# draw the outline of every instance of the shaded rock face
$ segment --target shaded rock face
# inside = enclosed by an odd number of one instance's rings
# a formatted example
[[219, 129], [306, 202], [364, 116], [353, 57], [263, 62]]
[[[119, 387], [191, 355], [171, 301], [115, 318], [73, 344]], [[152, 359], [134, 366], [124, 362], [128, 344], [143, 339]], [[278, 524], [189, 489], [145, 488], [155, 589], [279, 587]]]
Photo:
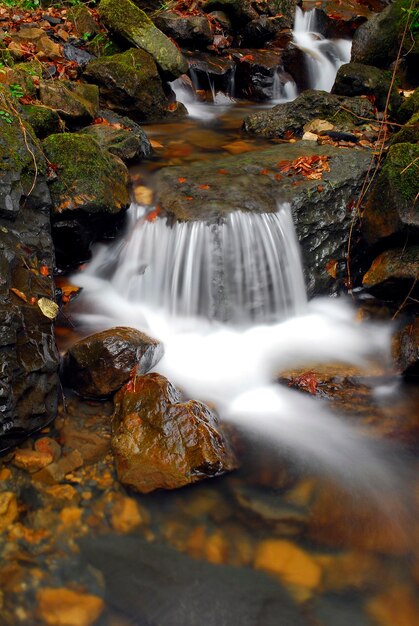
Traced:
[[99, 108], [99, 93], [98, 88], [94, 85], [88, 85], [81, 83], [76, 83], [69, 81], [41, 81], [39, 87], [39, 97], [41, 102], [45, 105], [56, 110], [60, 117], [68, 123], [75, 124], [82, 124], [87, 122], [95, 117]]
[[89, 63], [83, 75], [84, 79], [99, 86], [100, 100], [101, 105], [123, 115], [127, 115], [132, 118], [139, 121], [149, 121], [159, 119], [176, 114], [176, 108], [171, 107], [164, 93], [162, 83], [155, 63], [151, 55], [142, 50], [132, 49], [122, 53], [100, 58]]
[[138, 375], [144, 374], [157, 364], [163, 355], [163, 344], [134, 329], [126, 327], [116, 327], [87, 337], [73, 345], [65, 355], [62, 365], [62, 377], [65, 383], [80, 395], [87, 397], [100, 398], [107, 397], [119, 389], [127, 382], [134, 367]]
[[368, 243], [373, 244], [384, 238], [408, 232], [411, 238], [417, 237], [419, 226], [419, 211], [417, 202], [419, 165], [417, 159], [419, 155], [419, 146], [408, 143], [399, 143], [390, 147], [385, 161], [377, 180], [367, 201], [363, 216], [362, 228], [363, 234]]
[[374, 108], [368, 99], [359, 97], [348, 98], [315, 90], [307, 90], [292, 102], [277, 105], [269, 110], [256, 113], [249, 116], [244, 120], [243, 128], [248, 132], [270, 138], [283, 137], [286, 133], [293, 132], [298, 138], [303, 135], [305, 124], [314, 119], [320, 119], [329, 121], [334, 124], [336, 130], [345, 132], [352, 130], [355, 126], [360, 125], [365, 121], [359, 118], [375, 119]]
[[182, 54], [172, 41], [157, 28], [145, 13], [129, 0], [101, 0], [99, 7], [99, 13], [102, 19], [107, 26], [131, 44], [148, 52], [153, 58], [163, 73], [169, 78], [176, 78], [187, 72], [187, 64]]
[[281, 55], [279, 50], [265, 50], [242, 49], [226, 51], [236, 62], [235, 84], [236, 84], [235, 96], [259, 100], [270, 99], [273, 97], [273, 87], [275, 74], [280, 62]]
[[[51, 200], [45, 178], [46, 165], [32, 131], [27, 127], [26, 140], [37, 161], [38, 171], [36, 176], [32, 157], [27, 148], [18, 122], [1, 92], [1, 107], [10, 117], [0, 119], [0, 150], [2, 165], [0, 177], [0, 451], [17, 442], [19, 437], [44, 426], [55, 417], [58, 398], [58, 357], [53, 336], [51, 320], [44, 316], [38, 305], [39, 297], [54, 299], [54, 289], [51, 277], [54, 265], [54, 254], [50, 232], [49, 215]], [[48, 276], [46, 271], [40, 272], [42, 266], [48, 267]]]
[[282, 54], [281, 60], [284, 70], [292, 76], [300, 92], [308, 89], [310, 84], [310, 77], [305, 53], [291, 42], [285, 49]]
[[190, 15], [182, 17], [169, 11], [162, 11], [155, 16], [154, 22], [157, 27], [165, 34], [181, 44], [195, 46], [198, 48], [204, 48], [211, 43], [213, 38], [209, 21], [205, 16], [198, 16]]
[[218, 91], [225, 93], [229, 93], [231, 86], [230, 80], [235, 69], [235, 64], [230, 58], [224, 57], [215, 57], [212, 54], [203, 52], [194, 52], [194, 53], [185, 54], [189, 64], [189, 71], [195, 89], [203, 89], [209, 92], [212, 88]]
[[[205, 615], [205, 626], [303, 626], [307, 623], [286, 592], [276, 580], [264, 573], [252, 569], [210, 564], [196, 559], [192, 559], [169, 547], [153, 544], [136, 537], [116, 535], [105, 537], [88, 537], [81, 542], [81, 553], [88, 562], [103, 573], [106, 585], [106, 601], [109, 606], [117, 608], [136, 620], [140, 624], [158, 626], [196, 626], [202, 623], [202, 616]], [[170, 614], [170, 623], [166, 620]]]
[[[376, 106], [380, 110], [384, 110], [386, 104], [387, 96], [391, 86], [391, 73], [371, 66], [364, 65], [360, 63], [349, 63], [341, 66], [338, 71], [332, 93], [343, 96], [352, 96], [369, 95], [374, 96]], [[393, 113], [397, 110], [401, 103], [401, 99], [396, 88], [393, 85], [392, 94], [389, 103], [389, 109]]]
[[94, 138], [103, 149], [107, 150], [125, 162], [151, 157], [152, 150], [151, 145], [145, 133], [141, 127], [127, 117], [120, 116], [110, 111], [102, 110], [98, 112], [98, 119], [103, 120], [103, 123], [96, 123], [81, 130], [81, 134], [86, 134]]
[[[345, 257], [350, 225], [353, 218], [352, 207], [359, 193], [371, 159], [370, 153], [359, 150], [346, 150], [329, 146], [319, 146], [311, 142], [302, 141], [261, 151], [223, 158], [215, 163], [198, 163], [185, 167], [172, 167], [161, 170], [156, 179], [157, 200], [163, 211], [179, 220], [202, 220], [210, 222], [222, 219], [223, 215], [232, 211], [272, 212], [277, 210], [278, 202], [290, 202], [292, 209], [298, 237], [301, 245], [307, 290], [310, 297], [320, 294], [333, 293], [341, 287], [346, 275]], [[324, 171], [321, 180], [312, 180], [297, 174], [286, 175], [280, 174], [279, 163], [313, 155], [329, 156], [330, 172]], [[329, 262], [336, 263], [336, 278], [330, 275], [327, 268]]]
[[[419, 246], [406, 247], [388, 250], [380, 254], [374, 261], [363, 279], [364, 286], [380, 297], [395, 300], [399, 299], [404, 300], [405, 297], [414, 286], [419, 276]], [[415, 294], [413, 290], [410, 295], [415, 298]]]
[[236, 468], [236, 460], [220, 429], [217, 418], [206, 405], [194, 400], [184, 402], [180, 393], [167, 379], [156, 373], [135, 377], [115, 395], [115, 411], [112, 424], [112, 447], [115, 455], [118, 477], [123, 484], [142, 493], [146, 493], [159, 489], [175, 489], [210, 477], [214, 477]]
[[248, 23], [240, 32], [240, 37], [245, 46], [264, 46], [267, 42], [273, 42], [283, 49], [290, 41], [292, 37], [291, 30], [293, 23], [293, 18], [282, 15], [272, 16], [266, 15], [262, 15]]

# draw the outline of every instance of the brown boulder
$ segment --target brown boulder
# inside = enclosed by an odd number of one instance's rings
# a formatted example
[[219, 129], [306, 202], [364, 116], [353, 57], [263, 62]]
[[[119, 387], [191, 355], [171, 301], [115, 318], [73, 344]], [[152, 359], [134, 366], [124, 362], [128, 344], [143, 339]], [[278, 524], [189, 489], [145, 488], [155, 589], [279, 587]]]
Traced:
[[64, 382], [82, 396], [89, 397], [107, 397], [116, 391], [129, 380], [132, 371], [135, 366], [137, 375], [145, 374], [159, 361], [163, 354], [163, 344], [134, 329], [126, 327], [117, 327], [86, 337], [70, 348], [64, 357], [62, 368]]
[[167, 379], [156, 373], [132, 379], [115, 397], [115, 410], [113, 418], [113, 432], [112, 445], [115, 456], [119, 480], [124, 484], [142, 493], [147, 493], [161, 488], [174, 489], [211, 477], [218, 476], [237, 467], [236, 460], [219, 427], [217, 418], [206, 405], [194, 400], [182, 402], [181, 394]]

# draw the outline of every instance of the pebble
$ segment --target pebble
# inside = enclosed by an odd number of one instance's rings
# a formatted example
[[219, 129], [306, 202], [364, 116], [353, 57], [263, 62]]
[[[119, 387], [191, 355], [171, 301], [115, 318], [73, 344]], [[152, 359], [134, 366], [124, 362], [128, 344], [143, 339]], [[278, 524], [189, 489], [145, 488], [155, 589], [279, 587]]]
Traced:
[[27, 449], [17, 449], [13, 461], [14, 465], [19, 468], [32, 473], [36, 472], [46, 467], [52, 463], [54, 458], [50, 451], [43, 451]]
[[94, 595], [74, 591], [64, 587], [62, 588], [46, 588], [42, 589], [37, 592], [38, 609], [38, 616], [49, 626], [90, 626], [98, 619], [104, 608], [104, 601], [100, 598]]
[[289, 541], [272, 539], [261, 542], [257, 548], [254, 561], [254, 567], [279, 576], [284, 583], [310, 589], [313, 589], [319, 586], [322, 572], [321, 568], [311, 555], [305, 552], [295, 544]]
[[137, 503], [133, 498], [127, 497], [123, 497], [114, 504], [111, 515], [111, 526], [119, 533], [125, 534], [129, 533], [136, 528], [146, 522], [147, 515], [142, 511]]
[[5, 531], [16, 519], [18, 515], [18, 510], [16, 496], [11, 492], [5, 491], [7, 492], [0, 492], [0, 533]]

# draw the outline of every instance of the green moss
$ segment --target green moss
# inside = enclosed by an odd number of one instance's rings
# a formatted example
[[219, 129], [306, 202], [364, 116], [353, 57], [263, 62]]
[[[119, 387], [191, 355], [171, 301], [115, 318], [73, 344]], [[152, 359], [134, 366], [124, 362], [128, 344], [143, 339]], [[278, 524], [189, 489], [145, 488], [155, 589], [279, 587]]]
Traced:
[[399, 143], [409, 143], [414, 144], [419, 143], [419, 112], [416, 112], [410, 119], [401, 129], [400, 131], [395, 134], [391, 140], [391, 146]]
[[121, 161], [100, 148], [99, 144], [89, 136], [78, 134], [63, 133], [51, 135], [44, 140], [43, 145], [46, 155], [57, 169], [57, 177], [51, 184], [51, 192], [56, 213], [61, 213], [68, 210], [79, 209], [90, 213], [101, 212], [115, 213], [129, 204], [129, 197], [127, 189], [128, 173]]
[[57, 133], [62, 131], [62, 123], [57, 112], [53, 109], [49, 107], [41, 105], [24, 105], [22, 108], [22, 114], [34, 130], [36, 136], [42, 139], [50, 134]]
[[384, 165], [380, 174], [380, 178], [386, 179], [387, 184], [394, 190], [397, 190], [406, 201], [413, 204], [418, 193], [419, 189], [418, 180], [419, 182], [419, 161], [414, 162], [419, 156], [419, 145], [405, 143], [401, 143], [391, 147], [389, 151]]

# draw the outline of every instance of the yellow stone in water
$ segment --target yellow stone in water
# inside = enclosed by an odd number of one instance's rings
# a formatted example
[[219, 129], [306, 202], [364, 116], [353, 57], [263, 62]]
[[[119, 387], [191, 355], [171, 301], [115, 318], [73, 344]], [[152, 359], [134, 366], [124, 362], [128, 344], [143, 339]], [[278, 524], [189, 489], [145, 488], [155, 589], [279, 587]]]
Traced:
[[134, 196], [136, 204], [145, 205], [149, 206], [153, 204], [153, 190], [145, 186], [139, 185], [134, 188]]
[[0, 532], [7, 530], [10, 524], [14, 522], [18, 515], [18, 511], [16, 497], [12, 492], [5, 491], [0, 493]]
[[45, 588], [37, 591], [38, 610], [38, 614], [45, 624], [49, 626], [91, 626], [98, 618], [102, 612], [104, 607], [104, 603], [102, 599], [96, 596], [89, 594], [76, 592], [66, 588]]
[[120, 533], [128, 533], [145, 522], [146, 521], [146, 517], [141, 511], [137, 503], [133, 498], [127, 497], [123, 497], [114, 504], [111, 515], [111, 523], [113, 528]]
[[312, 557], [290, 541], [273, 539], [264, 541], [257, 547], [255, 556], [254, 565], [255, 569], [261, 569], [271, 574], [278, 575], [284, 583], [310, 589], [313, 589], [319, 585], [321, 578], [321, 568]]

